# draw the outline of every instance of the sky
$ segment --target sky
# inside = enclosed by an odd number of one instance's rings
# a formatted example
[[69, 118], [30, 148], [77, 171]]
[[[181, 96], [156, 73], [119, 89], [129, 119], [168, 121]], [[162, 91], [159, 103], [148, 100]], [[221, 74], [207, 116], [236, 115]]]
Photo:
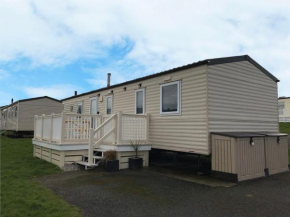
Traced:
[[0, 106], [9, 104], [11, 99], [17, 100], [47, 95], [59, 99], [65, 98], [73, 95], [75, 90], [81, 93], [100, 88], [105, 86], [107, 73], [112, 73], [112, 84], [118, 83], [205, 59], [248, 54], [276, 77], [282, 81], [278, 83], [278, 96], [290, 96], [290, 0], [284, 0], [246, 0], [242, 1], [224, 0], [215, 0], [211, 1], [203, 0], [161, 0], [157, 1], [143, 0], [130, 0], [114, 1], [70, 0], [63, 1], [55, 0], [0, 0]]

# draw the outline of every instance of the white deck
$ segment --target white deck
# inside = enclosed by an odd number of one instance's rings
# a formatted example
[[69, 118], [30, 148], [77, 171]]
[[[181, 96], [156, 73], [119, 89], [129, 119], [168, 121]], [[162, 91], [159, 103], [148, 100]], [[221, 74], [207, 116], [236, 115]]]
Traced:
[[[88, 142], [76, 143], [70, 143], [56, 144], [46, 141], [40, 141], [36, 139], [33, 139], [32, 142], [35, 145], [59, 151], [81, 150], [88, 150], [89, 148]], [[110, 144], [112, 145], [106, 144], [102, 144], [96, 149], [100, 149], [104, 151], [109, 150], [114, 150], [118, 152], [124, 152], [133, 151], [133, 149], [130, 144]], [[144, 144], [140, 146], [140, 151], [150, 151], [151, 149], [151, 145], [149, 144]]]
[[[35, 123], [34, 136], [32, 143], [36, 146], [36, 156], [42, 156], [42, 152], [44, 153], [43, 157], [51, 161], [55, 160], [52, 156], [59, 158], [58, 165], [62, 166], [66, 160], [64, 159], [74, 159], [73, 162], [83, 165], [87, 168], [97, 166], [102, 158], [97, 155], [98, 151], [104, 153], [105, 151], [112, 150], [116, 151], [121, 159], [122, 153], [126, 152], [134, 155], [134, 149], [131, 145], [131, 143], [141, 143], [138, 151], [143, 152], [143, 156], [146, 160], [148, 166], [148, 151], [152, 149], [149, 143], [149, 115], [137, 115], [125, 114], [120, 113], [109, 116], [93, 115], [67, 114], [53, 114], [49, 115], [35, 116]], [[82, 155], [82, 161], [76, 160]], [[68, 157], [68, 153], [73, 153], [72, 156]], [[123, 164], [121, 167], [126, 168]], [[53, 152], [58, 150], [58, 153]], [[120, 162], [121, 164], [125, 162]]]

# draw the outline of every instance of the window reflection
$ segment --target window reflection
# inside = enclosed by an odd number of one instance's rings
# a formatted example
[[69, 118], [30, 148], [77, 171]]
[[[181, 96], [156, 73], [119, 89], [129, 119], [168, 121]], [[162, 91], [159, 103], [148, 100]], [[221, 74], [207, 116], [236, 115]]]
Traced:
[[178, 85], [176, 84], [172, 84], [174, 85], [170, 85], [162, 87], [162, 112], [177, 112], [178, 110]]

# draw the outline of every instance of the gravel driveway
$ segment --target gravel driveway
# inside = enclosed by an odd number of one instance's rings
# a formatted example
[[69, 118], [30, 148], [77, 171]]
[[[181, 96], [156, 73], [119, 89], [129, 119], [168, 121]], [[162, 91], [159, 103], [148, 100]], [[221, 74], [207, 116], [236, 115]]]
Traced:
[[78, 171], [43, 177], [38, 181], [62, 197], [69, 203], [77, 206], [82, 209], [85, 216], [123, 216], [127, 217], [134, 216], [172, 216], [176, 217], [181, 216], [219, 216], [223, 217], [228, 216], [269, 216], [290, 217], [290, 172], [263, 179], [249, 182], [230, 187], [211, 187], [165, 176], [148, 170], [135, 171], [125, 170], [115, 173], [105, 173], [101, 167], [94, 170], [90, 171]]

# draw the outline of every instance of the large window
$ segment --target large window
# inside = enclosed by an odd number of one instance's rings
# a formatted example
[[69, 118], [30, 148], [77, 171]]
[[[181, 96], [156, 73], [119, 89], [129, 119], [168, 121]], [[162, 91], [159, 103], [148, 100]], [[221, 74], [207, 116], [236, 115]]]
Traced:
[[173, 82], [160, 85], [160, 114], [163, 115], [173, 115], [180, 114], [180, 82], [178, 81], [174, 82]]
[[77, 114], [82, 114], [83, 112], [83, 102], [77, 102]]
[[135, 95], [135, 113], [138, 114], [144, 114], [145, 112], [145, 90], [143, 89], [139, 89], [141, 90], [136, 90]]
[[106, 114], [112, 114], [113, 110], [113, 97], [112, 96], [108, 96], [106, 99]]

